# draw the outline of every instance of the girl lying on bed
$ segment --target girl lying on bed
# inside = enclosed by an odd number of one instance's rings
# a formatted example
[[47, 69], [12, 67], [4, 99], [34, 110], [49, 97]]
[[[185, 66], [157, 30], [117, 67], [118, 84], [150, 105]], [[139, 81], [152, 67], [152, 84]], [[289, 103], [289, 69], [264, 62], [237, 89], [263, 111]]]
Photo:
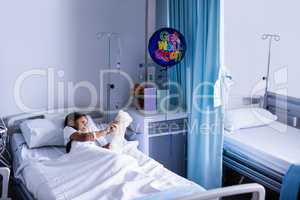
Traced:
[[111, 133], [114, 128], [117, 128], [117, 124], [113, 122], [104, 130], [92, 130], [96, 128], [94, 127], [93, 129], [92, 123], [87, 115], [81, 113], [75, 112], [66, 116], [65, 120], [64, 137], [64, 142], [66, 146], [66, 152], [68, 153], [74, 148], [82, 147], [86, 145], [95, 145], [100, 146], [105, 148], [109, 148], [111, 144], [107, 142], [104, 136]]

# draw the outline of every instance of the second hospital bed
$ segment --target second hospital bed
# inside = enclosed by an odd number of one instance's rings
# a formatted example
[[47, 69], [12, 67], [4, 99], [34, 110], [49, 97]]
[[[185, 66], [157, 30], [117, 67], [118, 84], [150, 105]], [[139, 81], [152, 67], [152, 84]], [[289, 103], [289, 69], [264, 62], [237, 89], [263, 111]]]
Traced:
[[299, 123], [294, 127], [293, 122], [300, 118], [300, 100], [293, 98], [280, 95], [268, 92], [267, 99], [268, 99], [266, 108], [272, 113], [277, 115], [278, 120], [267, 125], [244, 128], [230, 132], [226, 131], [224, 138], [224, 148], [223, 159], [224, 165], [251, 179], [256, 182], [262, 184], [272, 190], [279, 193], [283, 184], [283, 178], [288, 171], [290, 166], [295, 164], [300, 165], [300, 134]]
[[238, 130], [233, 133], [225, 132], [224, 145], [224, 164], [242, 174], [262, 184], [275, 191], [279, 192], [281, 187], [283, 177], [288, 170], [290, 165], [300, 163], [300, 130], [293, 127], [287, 126], [279, 122], [274, 122], [272, 125]]

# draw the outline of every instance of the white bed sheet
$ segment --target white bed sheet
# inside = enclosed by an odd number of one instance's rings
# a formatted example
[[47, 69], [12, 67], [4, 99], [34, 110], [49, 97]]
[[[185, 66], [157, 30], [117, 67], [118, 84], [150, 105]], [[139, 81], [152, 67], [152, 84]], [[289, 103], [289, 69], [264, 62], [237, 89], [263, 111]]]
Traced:
[[[40, 176], [45, 173], [45, 168], [44, 170], [39, 168], [39, 164], [31, 164], [27, 166], [28, 161], [49, 160], [58, 158], [64, 154], [64, 148], [52, 147], [48, 147], [33, 149], [29, 149], [24, 142], [24, 137], [20, 134], [14, 134], [12, 137], [11, 146], [13, 151], [14, 159], [15, 171], [18, 169], [22, 169], [21, 173], [16, 172], [16, 174], [20, 174], [19, 178], [20, 178], [29, 190], [29, 191], [33, 193], [36, 198], [43, 199], [51, 199], [49, 195], [52, 193], [56, 193], [57, 191], [52, 192], [50, 186], [45, 186], [41, 187], [39, 183], [44, 183], [45, 177]], [[135, 153], [137, 158], [141, 158], [139, 162], [144, 163], [143, 166], [146, 171], [144, 172], [151, 174], [158, 170], [160, 179], [165, 180], [169, 183], [177, 183], [173, 185], [180, 186], [186, 186], [191, 185], [199, 188], [199, 190], [204, 191], [204, 189], [198, 185], [179, 176], [168, 170], [164, 168], [160, 167], [161, 165], [155, 161], [147, 157], [136, 149]], [[26, 167], [21, 167], [24, 163]], [[40, 190], [40, 191], [36, 188], [44, 188]], [[82, 178], [78, 177], [80, 181]], [[148, 169], [146, 168], [151, 167]], [[126, 185], [126, 183], [123, 184]]]
[[[65, 153], [65, 148], [61, 147], [49, 147], [37, 148], [29, 149], [22, 134], [13, 134], [11, 138], [11, 147], [13, 159], [13, 168], [15, 175], [17, 171], [17, 170], [22, 163], [23, 163], [27, 160], [41, 160], [54, 159], [59, 157]], [[24, 184], [25, 182], [25, 177], [34, 178], [31, 170], [24, 170], [21, 175], [20, 179]]]
[[300, 130], [293, 127], [287, 126], [279, 122], [274, 122], [267, 126], [257, 127], [245, 129], [241, 129], [234, 132], [233, 133], [225, 132], [224, 145], [224, 150], [230, 150], [236, 153], [238, 153], [256, 162], [274, 170], [283, 174], [285, 174], [291, 164], [300, 163]]

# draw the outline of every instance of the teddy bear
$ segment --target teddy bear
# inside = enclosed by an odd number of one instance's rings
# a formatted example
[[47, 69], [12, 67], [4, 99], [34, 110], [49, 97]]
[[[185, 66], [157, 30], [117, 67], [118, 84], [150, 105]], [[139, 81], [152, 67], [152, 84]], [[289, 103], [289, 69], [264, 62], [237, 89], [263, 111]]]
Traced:
[[120, 110], [114, 120], [114, 121], [117, 125], [117, 128], [114, 128], [111, 133], [111, 137], [110, 150], [116, 153], [121, 153], [122, 151], [124, 141], [124, 137], [126, 132], [127, 127], [131, 124], [133, 120], [130, 115], [122, 110]]

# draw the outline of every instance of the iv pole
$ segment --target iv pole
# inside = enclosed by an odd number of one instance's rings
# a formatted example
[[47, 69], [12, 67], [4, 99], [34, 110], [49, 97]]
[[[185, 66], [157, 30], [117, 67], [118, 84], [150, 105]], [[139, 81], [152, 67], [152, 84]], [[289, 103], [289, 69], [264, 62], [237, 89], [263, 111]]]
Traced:
[[[111, 41], [113, 37], [116, 37], [118, 40], [118, 45], [121, 45], [120, 44], [120, 40], [119, 33], [109, 32], [98, 32], [96, 35], [98, 40], [103, 39], [105, 36], [108, 40], [108, 69], [110, 70], [112, 69], [111, 62]], [[106, 107], [107, 111], [111, 111], [110, 105], [111, 99], [111, 89], [114, 89], [115, 85], [111, 83], [111, 77], [109, 74], [108, 79], [108, 83], [106, 84], [107, 96], [106, 103]], [[107, 114], [106, 117], [107, 122], [111, 121], [110, 120], [110, 114]], [[118, 67], [120, 67], [120, 61], [118, 61], [117, 64]], [[120, 51], [120, 49], [121, 47], [119, 46], [119, 50], [118, 54], [122, 53]], [[120, 59], [120, 55], [118, 55], [118, 59]]]
[[263, 106], [265, 109], [267, 102], [267, 95], [269, 80], [270, 67], [271, 57], [272, 42], [273, 40], [277, 42], [280, 41], [280, 35], [276, 34], [263, 34], [261, 38], [263, 40], [269, 40], [268, 51], [268, 59], [267, 68], [267, 72], [266, 76], [263, 77], [263, 80], [267, 81], [266, 82], [264, 98], [263, 102]]

